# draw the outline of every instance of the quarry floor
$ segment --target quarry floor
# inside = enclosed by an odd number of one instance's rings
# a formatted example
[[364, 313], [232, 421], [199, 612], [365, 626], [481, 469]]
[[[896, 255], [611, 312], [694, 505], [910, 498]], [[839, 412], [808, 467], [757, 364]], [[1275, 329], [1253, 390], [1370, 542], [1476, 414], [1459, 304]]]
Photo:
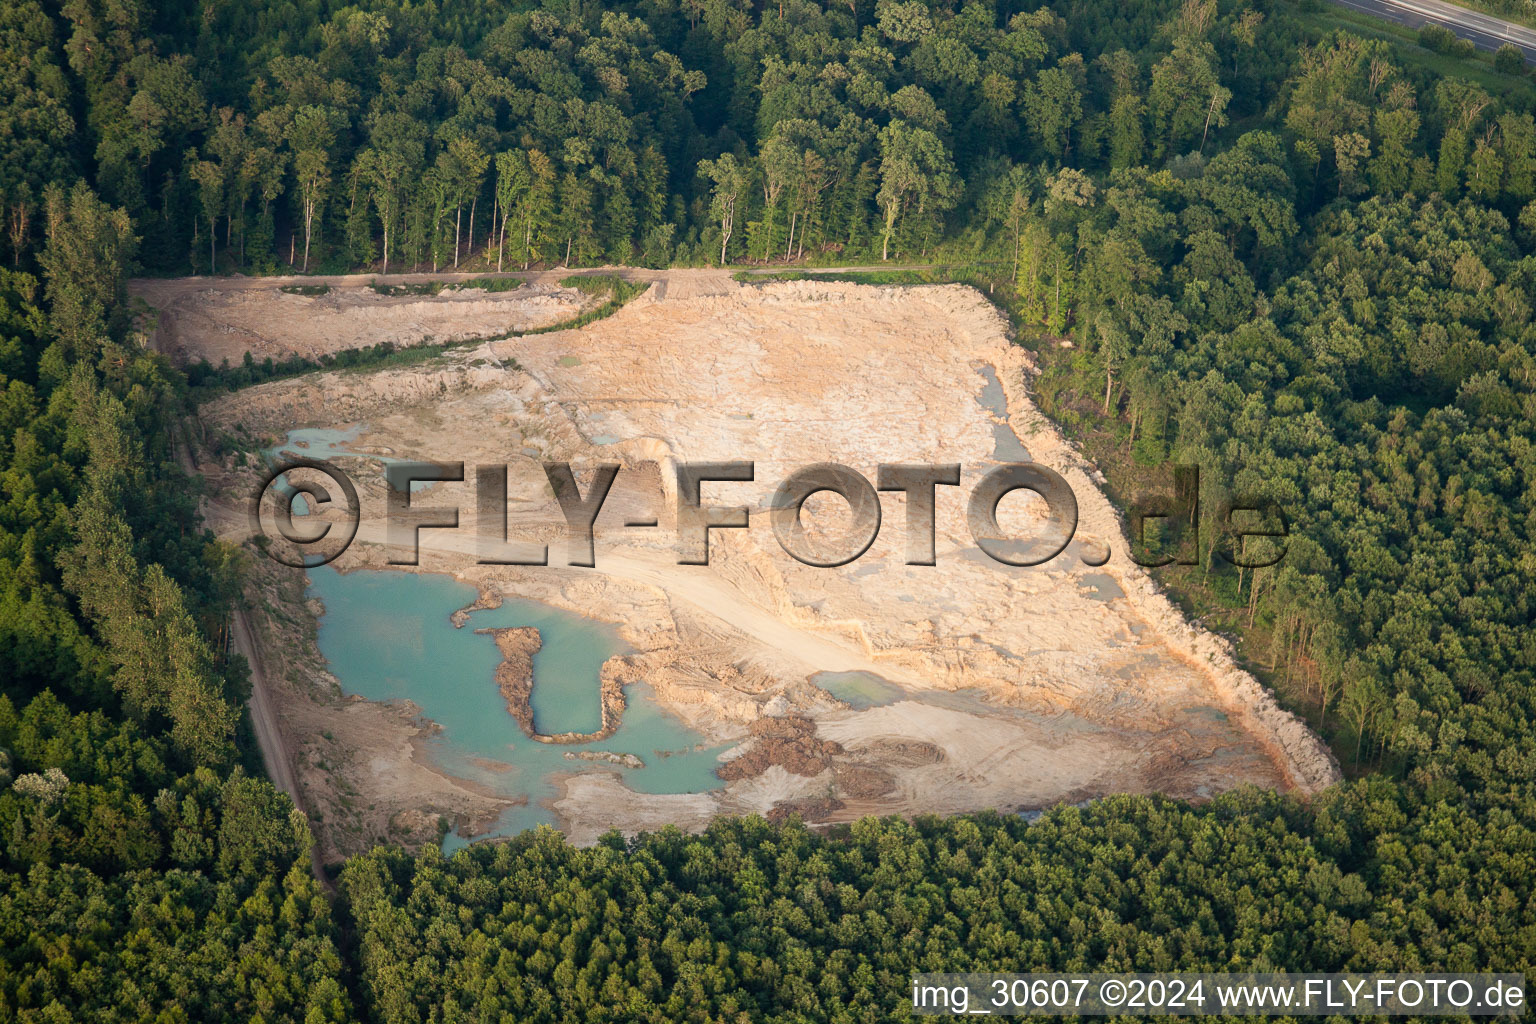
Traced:
[[[466, 483], [436, 483], [413, 503], [460, 508], [459, 528], [420, 531], [420, 565], [389, 566], [382, 467], [368, 458], [346, 460], [360, 493], [363, 520], [337, 568], [451, 573], [482, 592], [523, 596], [615, 624], [634, 652], [613, 661], [621, 680], [645, 679], [663, 707], [752, 767], [711, 793], [650, 795], [628, 791], [621, 772], [595, 768], [566, 777], [552, 809], [574, 842], [591, 842], [606, 829], [700, 828], [716, 813], [795, 813], [827, 823], [873, 814], [1033, 809], [1121, 792], [1203, 798], [1243, 784], [1315, 792], [1339, 778], [1325, 747], [1233, 661], [1225, 641], [1188, 622], [1128, 556], [1123, 524], [1078, 454], [1028, 398], [1029, 356], [1008, 342], [1006, 323], [978, 292], [962, 286], [882, 287], [811, 281], [740, 285], [722, 271], [645, 272], [653, 286], [614, 315], [582, 328], [470, 345], [408, 368], [311, 374], [234, 392], [203, 405], [195, 445], [211, 527], [233, 541], [249, 536], [248, 505], [265, 472], [255, 454], [299, 428], [355, 429], [354, 451], [466, 465]], [[419, 740], [431, 728], [410, 707], [345, 697], [314, 646], [317, 609], [304, 601], [302, 573], [261, 561], [248, 600], [275, 709], [322, 846], [333, 856], [379, 841], [429, 842], [441, 814], [473, 834], [514, 798], [436, 767]], [[180, 360], [238, 361], [244, 351], [309, 353], [383, 340], [493, 336], [569, 318], [583, 298], [546, 279], [493, 295], [386, 299], [359, 280], [311, 298], [241, 281], [157, 282], [136, 292], [159, 311], [156, 341]], [[883, 493], [884, 521], [872, 548], [840, 568], [807, 567], [781, 551], [763, 509], [791, 470], [819, 462], [844, 463], [874, 481], [878, 463], [961, 463], [961, 486], [938, 488], [936, 566], [905, 565], [906, 508], [900, 492]], [[964, 517], [970, 489], [997, 464], [1023, 455], [1063, 475], [1079, 505], [1076, 537], [1058, 557], [1033, 568], [1004, 567], [979, 551]], [[754, 461], [753, 481], [706, 483], [705, 504], [752, 508], [750, 529], [712, 531], [708, 566], [680, 565], [668, 487], [676, 462]], [[545, 478], [543, 461], [570, 461], [584, 490], [598, 461], [622, 466], [596, 525], [594, 568], [567, 565], [564, 519]], [[508, 536], [549, 545], [548, 566], [478, 565], [475, 465], [508, 466]], [[816, 686], [817, 672], [871, 672], [903, 689], [910, 698], [858, 711]], [[999, 505], [1000, 523], [1015, 536], [1040, 534], [1043, 503], [1017, 491]], [[809, 534], [836, 539], [846, 519], [840, 500], [821, 494], [805, 506]], [[774, 739], [755, 721], [805, 719], [819, 748]]]

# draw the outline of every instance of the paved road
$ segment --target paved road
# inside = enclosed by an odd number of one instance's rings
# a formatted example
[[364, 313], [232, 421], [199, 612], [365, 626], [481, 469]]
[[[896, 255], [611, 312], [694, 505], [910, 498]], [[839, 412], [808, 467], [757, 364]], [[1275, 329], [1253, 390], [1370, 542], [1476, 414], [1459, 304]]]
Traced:
[[1510, 42], [1523, 50], [1528, 61], [1536, 61], [1536, 30], [1439, 0], [1332, 0], [1337, 4], [1417, 29], [1426, 23], [1438, 23], [1484, 50], [1493, 51]]

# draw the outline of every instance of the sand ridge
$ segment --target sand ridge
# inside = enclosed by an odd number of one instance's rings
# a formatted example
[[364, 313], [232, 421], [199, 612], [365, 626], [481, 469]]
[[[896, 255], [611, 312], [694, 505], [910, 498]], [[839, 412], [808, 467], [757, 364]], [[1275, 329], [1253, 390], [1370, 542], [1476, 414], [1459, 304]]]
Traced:
[[211, 278], [203, 287], [189, 287], [186, 281], [135, 281], [135, 294], [159, 311], [154, 332], [154, 347], [181, 362], [239, 365], [247, 353], [258, 363], [269, 357], [279, 362], [294, 356], [313, 358], [386, 342], [400, 347], [492, 337], [570, 321], [598, 301], [579, 291], [541, 282], [498, 293], [475, 288], [447, 289], [436, 295], [384, 295], [367, 284], [308, 285], [328, 290], [316, 295], [268, 289], [232, 289]]

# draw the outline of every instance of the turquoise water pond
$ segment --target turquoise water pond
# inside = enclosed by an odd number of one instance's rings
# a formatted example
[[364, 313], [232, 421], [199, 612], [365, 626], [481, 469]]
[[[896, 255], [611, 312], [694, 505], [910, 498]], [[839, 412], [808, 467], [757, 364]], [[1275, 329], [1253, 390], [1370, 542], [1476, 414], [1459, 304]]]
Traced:
[[[531, 703], [539, 731], [592, 731], [600, 724], [598, 675], [602, 662], [626, 649], [613, 626], [535, 602], [510, 598], [498, 609], [473, 612], [464, 628], [454, 628], [449, 616], [475, 600], [476, 589], [447, 576], [371, 570], [341, 574], [328, 567], [309, 570], [309, 594], [325, 603], [319, 626], [319, 647], [345, 692], [376, 700], [410, 699], [441, 729], [428, 741], [436, 762], [450, 774], [477, 782], [505, 796], [527, 796], [527, 803], [507, 810], [489, 833], [502, 836], [556, 820], [542, 802], [557, 796], [554, 775], [594, 769], [588, 762], [563, 758], [565, 751], [600, 750], [637, 754], [646, 764], [642, 769], [601, 764], [601, 770], [621, 772], [625, 786], [643, 793], [691, 793], [715, 789], [724, 784], [713, 774], [723, 747], [704, 747], [702, 737], [656, 704], [649, 687], [642, 683], [626, 687], [627, 706], [621, 726], [609, 739], [589, 744], [542, 744], [526, 737], [508, 712], [493, 676], [501, 657], [492, 637], [473, 630], [531, 625], [540, 629], [543, 646], [535, 660]], [[452, 832], [443, 843], [447, 853], [465, 844]], [[494, 770], [476, 759], [507, 765], [507, 770]]]

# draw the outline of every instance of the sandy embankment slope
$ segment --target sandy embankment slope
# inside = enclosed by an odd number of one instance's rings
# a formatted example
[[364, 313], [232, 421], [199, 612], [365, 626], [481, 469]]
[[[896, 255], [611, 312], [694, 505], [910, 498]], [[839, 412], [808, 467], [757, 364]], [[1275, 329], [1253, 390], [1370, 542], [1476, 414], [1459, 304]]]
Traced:
[[278, 362], [297, 356], [311, 359], [386, 342], [405, 347], [426, 342], [442, 343], [497, 336], [513, 331], [545, 327], [573, 319], [599, 300], [548, 281], [533, 282], [512, 290], [493, 292], [476, 289], [447, 289], [436, 295], [381, 295], [369, 283], [348, 278], [353, 283], [321, 286], [301, 284], [292, 287], [324, 287], [330, 289], [321, 295], [291, 294], [275, 286], [253, 288], [249, 279], [234, 287], [220, 279], [139, 280], [133, 283], [134, 294], [160, 312], [153, 343], [177, 361], [239, 365], [248, 352], [258, 363], [269, 357]]
[[[432, 493], [463, 508], [460, 530], [423, 533], [423, 567], [617, 622], [636, 649], [625, 670], [650, 682], [661, 701], [713, 740], [745, 739], [749, 723], [764, 715], [802, 714], [843, 750], [835, 768], [808, 778], [777, 767], [702, 797], [640, 797], [621, 786], [622, 773], [595, 771], [572, 783], [557, 808], [574, 838], [611, 825], [636, 829], [667, 815], [691, 825], [716, 812], [754, 810], [839, 793], [830, 821], [866, 813], [1032, 806], [1120, 791], [1202, 796], [1245, 782], [1315, 791], [1338, 777], [1323, 745], [1234, 664], [1222, 641], [1188, 624], [1130, 560], [1119, 519], [1069, 445], [1027, 400], [1025, 353], [1007, 344], [1002, 321], [977, 293], [958, 286], [893, 290], [803, 281], [739, 290], [727, 278], [676, 276], [610, 318], [583, 329], [491, 343], [412, 369], [305, 377], [234, 394], [203, 410], [210, 430], [277, 436], [295, 427], [366, 424], [361, 450], [510, 466], [511, 533], [551, 540], [552, 566], [527, 568], [476, 566], [471, 488], [442, 483]], [[904, 566], [902, 497], [887, 494], [885, 524], [874, 547], [857, 562], [836, 570], [807, 568], [782, 554], [760, 514], [752, 530], [715, 533], [710, 567], [676, 566], [664, 481], [676, 460], [755, 460], [755, 482], [708, 484], [710, 502], [761, 506], [787, 471], [815, 461], [843, 462], [874, 478], [876, 462], [962, 462], [962, 488], [940, 488], [937, 567]], [[1009, 570], [979, 555], [963, 518], [967, 492], [992, 465], [996, 416], [979, 402], [988, 365], [1003, 383], [1009, 417], [1031, 456], [1065, 475], [1080, 504], [1079, 540], [1045, 566]], [[541, 460], [618, 461], [625, 466], [599, 522], [596, 569], [566, 568], [559, 515], [542, 480]], [[858, 713], [828, 698], [808, 677], [822, 670], [873, 670], [916, 693], [979, 689], [992, 703], [978, 707], [907, 701]], [[358, 473], [366, 518], [342, 568], [383, 564], [382, 495], [373, 474]], [[1038, 509], [1013, 496], [1003, 502], [1003, 523], [1025, 535], [1037, 526]], [[246, 494], [253, 472], [228, 465], [210, 474], [213, 493]], [[1109, 544], [1112, 559], [1100, 569], [1082, 564], [1082, 547]], [[846, 783], [867, 769], [891, 781], [887, 793]], [[626, 529], [627, 519], [659, 516], [658, 529]], [[244, 513], [224, 523], [238, 533]]]

